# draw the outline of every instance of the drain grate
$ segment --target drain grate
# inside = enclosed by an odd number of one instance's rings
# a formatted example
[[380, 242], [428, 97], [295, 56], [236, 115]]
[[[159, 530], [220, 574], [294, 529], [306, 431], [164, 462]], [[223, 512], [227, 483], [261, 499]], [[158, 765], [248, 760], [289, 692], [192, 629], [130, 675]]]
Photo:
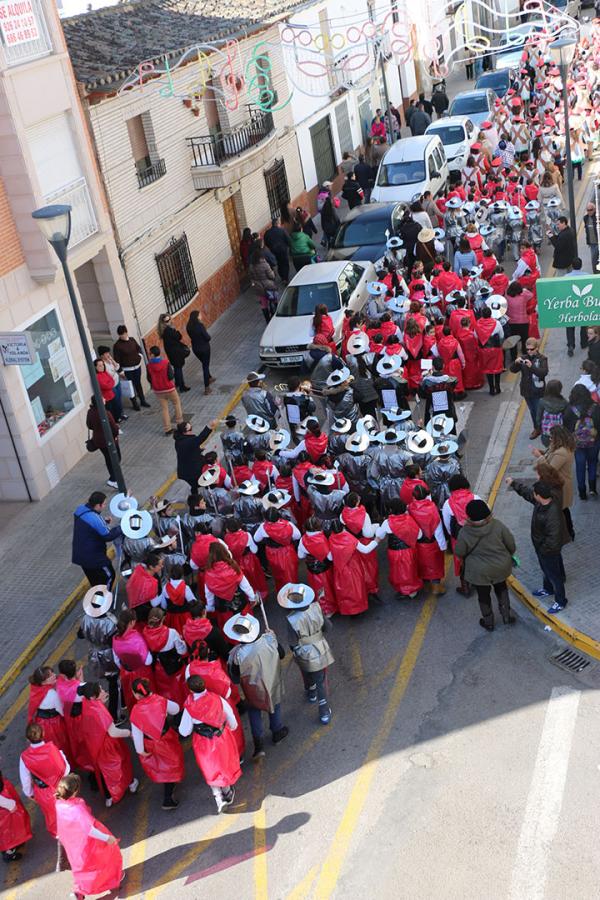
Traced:
[[580, 673], [590, 665], [590, 660], [571, 649], [566, 648], [551, 655], [549, 659], [551, 663], [567, 671]]

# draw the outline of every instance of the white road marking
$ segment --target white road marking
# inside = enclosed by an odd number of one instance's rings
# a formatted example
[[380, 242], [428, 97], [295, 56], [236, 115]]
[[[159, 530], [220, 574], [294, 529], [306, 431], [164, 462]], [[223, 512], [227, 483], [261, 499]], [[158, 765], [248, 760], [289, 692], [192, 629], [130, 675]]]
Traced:
[[502, 401], [495, 419], [491, 435], [487, 446], [474, 490], [479, 496], [487, 498], [495, 480], [514, 426], [521, 400], [520, 396], [514, 400]]
[[567, 774], [571, 747], [581, 692], [562, 685], [553, 689], [549, 700], [529, 791], [512, 877], [510, 900], [544, 900], [548, 858], [558, 826]]

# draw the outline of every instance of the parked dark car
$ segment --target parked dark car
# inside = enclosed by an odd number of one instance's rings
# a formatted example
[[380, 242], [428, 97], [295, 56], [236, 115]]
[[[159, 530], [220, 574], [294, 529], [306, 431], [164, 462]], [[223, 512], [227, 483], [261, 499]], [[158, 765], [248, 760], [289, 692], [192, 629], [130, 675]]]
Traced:
[[329, 251], [328, 260], [347, 260], [351, 259], [375, 262], [385, 254], [387, 238], [397, 233], [397, 228], [406, 206], [402, 203], [373, 203], [357, 207], [349, 213], [337, 232], [333, 246]]
[[507, 69], [497, 69], [497, 70], [484, 73], [476, 80], [475, 89], [481, 89], [488, 88], [493, 90], [499, 98], [503, 98], [510, 86], [510, 71]]

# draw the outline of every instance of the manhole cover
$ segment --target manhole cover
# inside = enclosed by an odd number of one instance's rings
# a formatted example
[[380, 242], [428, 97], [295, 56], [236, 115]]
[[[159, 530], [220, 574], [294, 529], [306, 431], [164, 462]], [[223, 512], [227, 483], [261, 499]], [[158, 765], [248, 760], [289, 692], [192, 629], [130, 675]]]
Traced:
[[553, 654], [549, 658], [550, 662], [564, 670], [578, 673], [586, 669], [590, 664], [590, 660], [573, 650], [566, 648]]

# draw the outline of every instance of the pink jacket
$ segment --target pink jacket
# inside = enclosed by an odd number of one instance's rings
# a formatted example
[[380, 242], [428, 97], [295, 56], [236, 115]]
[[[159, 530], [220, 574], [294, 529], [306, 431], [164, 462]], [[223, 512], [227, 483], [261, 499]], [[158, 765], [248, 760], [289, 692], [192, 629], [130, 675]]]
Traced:
[[529, 316], [527, 312], [527, 305], [532, 296], [531, 292], [524, 288], [522, 293], [515, 297], [507, 296], [506, 298], [508, 307], [507, 310], [508, 319], [511, 324], [525, 324], [529, 322]]

